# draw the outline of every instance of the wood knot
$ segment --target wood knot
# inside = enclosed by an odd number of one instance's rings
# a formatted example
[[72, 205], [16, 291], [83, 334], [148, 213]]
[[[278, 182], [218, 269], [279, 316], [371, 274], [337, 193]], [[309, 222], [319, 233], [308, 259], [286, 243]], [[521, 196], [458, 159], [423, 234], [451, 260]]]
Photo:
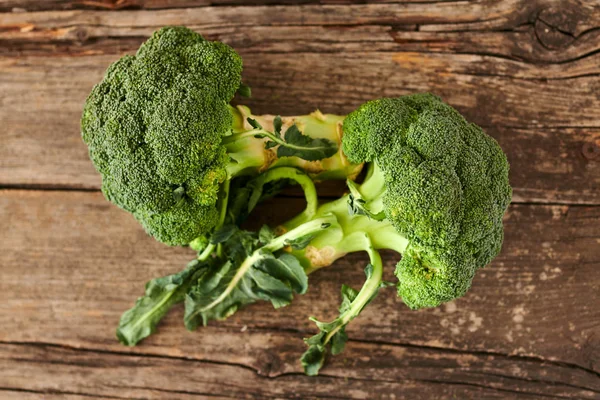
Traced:
[[600, 146], [595, 143], [587, 142], [583, 145], [582, 149], [582, 153], [586, 159], [591, 160], [595, 160], [600, 159]]
[[570, 8], [549, 7], [540, 11], [535, 22], [535, 32], [537, 37], [541, 44], [547, 48], [552, 50], [565, 48], [572, 44], [577, 39], [578, 25], [586, 17], [580, 11]]
[[89, 36], [87, 30], [84, 28], [80, 27], [76, 29], [75, 34], [78, 41], [82, 43], [86, 41], [87, 40]]

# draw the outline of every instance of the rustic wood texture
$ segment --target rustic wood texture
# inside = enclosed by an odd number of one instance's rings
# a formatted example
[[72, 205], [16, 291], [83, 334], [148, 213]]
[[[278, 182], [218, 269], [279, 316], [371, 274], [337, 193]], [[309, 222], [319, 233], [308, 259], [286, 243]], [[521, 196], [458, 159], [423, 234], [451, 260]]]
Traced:
[[[0, 328], [0, 399], [65, 399], [332, 398], [375, 399], [600, 398], [600, 0], [365, 1], [358, 5], [346, 0], [261, 0], [253, 3], [240, 0], [0, 0], [0, 189]], [[350, 340], [346, 353], [331, 360], [319, 378], [304, 377], [297, 359], [305, 347], [301, 339], [315, 332], [307, 316], [334, 317], [341, 282], [360, 286], [365, 256], [353, 255], [311, 276], [311, 289], [288, 307], [275, 311], [267, 304], [256, 304], [228, 319], [191, 333], [184, 330], [180, 307], [167, 317], [157, 334], [135, 348], [122, 347], [113, 336], [121, 312], [130, 307], [148, 279], [180, 269], [193, 255], [188, 250], [165, 247], [146, 236], [135, 220], [109, 203], [98, 192], [100, 180], [90, 162], [79, 134], [79, 118], [85, 97], [110, 63], [123, 54], [132, 53], [153, 30], [167, 24], [183, 24], [233, 46], [245, 59], [244, 81], [252, 86], [254, 97], [246, 102], [257, 113], [303, 114], [317, 107], [326, 112], [345, 114], [367, 99], [433, 90], [496, 138], [510, 158], [514, 201], [505, 219], [506, 235], [503, 253], [477, 277], [468, 296], [434, 310], [409, 311], [389, 288], [348, 329]], [[263, 206], [253, 226], [280, 221], [302, 207], [301, 199], [285, 196]], [[321, 186], [327, 196], [341, 192], [342, 185]], [[392, 253], [385, 255], [389, 279], [395, 261]], [[285, 202], [285, 212], [272, 203]]]
[[[596, 398], [600, 395], [600, 309], [592, 302], [600, 289], [599, 275], [600, 207], [513, 205], [506, 217], [506, 248], [490, 267], [478, 275], [469, 295], [435, 310], [409, 311], [396, 297], [392, 289], [381, 293], [371, 306], [350, 326], [348, 351], [331, 361], [320, 378], [303, 377], [298, 359], [305, 346], [301, 339], [315, 331], [307, 316], [333, 317], [338, 303], [338, 286], [342, 281], [359, 287], [366, 258], [357, 254], [311, 276], [311, 290], [288, 307], [276, 311], [268, 304], [256, 304], [229, 319], [188, 334], [183, 327], [181, 309], [169, 315], [157, 334], [136, 348], [125, 348], [114, 340], [114, 328], [122, 310], [129, 307], [147, 279], [175, 271], [193, 256], [189, 250], [166, 248], [145, 235], [137, 223], [95, 193], [13, 190], [0, 192], [0, 211], [11, 233], [3, 238], [3, 246], [13, 251], [0, 253], [3, 278], [0, 284], [0, 372], [0, 387], [123, 398], [161, 398], [182, 395], [222, 394], [232, 397], [290, 397], [295, 393], [320, 396], [367, 398], [374, 384], [380, 394], [396, 394], [398, 398], [413, 398], [424, 395], [465, 398], [506, 398], [522, 396]], [[263, 221], [283, 219], [282, 209], [269, 204], [262, 206]], [[301, 199], [287, 198], [287, 214], [302, 207]], [[386, 269], [393, 270], [394, 256], [387, 254]], [[221, 389], [232, 377], [237, 377], [234, 387]]]
[[134, 51], [153, 30], [165, 24], [186, 24], [212, 38], [229, 43], [245, 57], [245, 81], [253, 87], [255, 97], [247, 102], [257, 112], [288, 114], [308, 112], [317, 107], [326, 112], [347, 113], [367, 99], [419, 91], [434, 91], [490, 133], [509, 151], [516, 202], [600, 204], [600, 85], [598, 79], [600, 60], [600, 2], [518, 1], [487, 2], [488, 7], [444, 2], [331, 6], [247, 6], [137, 11], [65, 11], [0, 14], [0, 68], [0, 116], [5, 134], [0, 139], [0, 184], [16, 187], [50, 187], [98, 189], [100, 183], [79, 137], [79, 118], [82, 105], [93, 84], [100, 80], [106, 67], [121, 54]]

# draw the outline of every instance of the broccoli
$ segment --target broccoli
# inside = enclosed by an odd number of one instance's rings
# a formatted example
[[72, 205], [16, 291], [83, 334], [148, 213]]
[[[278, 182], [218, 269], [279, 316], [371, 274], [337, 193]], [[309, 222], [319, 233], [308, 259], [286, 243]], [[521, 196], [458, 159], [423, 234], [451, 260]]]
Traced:
[[[348, 253], [365, 251], [371, 260], [365, 270], [367, 278], [360, 292], [343, 285], [339, 318], [327, 323], [313, 319], [321, 332], [305, 341], [310, 346], [302, 359], [306, 374], [317, 375], [329, 347], [334, 355], [341, 352], [347, 339], [345, 327], [371, 301], [381, 288], [392, 285], [383, 281], [383, 266], [378, 250], [387, 249], [403, 254], [395, 269], [397, 293], [410, 309], [436, 306], [464, 295], [470, 286], [476, 271], [490, 262], [500, 251], [503, 239], [502, 217], [511, 200], [511, 188], [508, 181], [508, 162], [497, 142], [476, 125], [469, 123], [455, 110], [431, 94], [418, 94], [398, 98], [370, 101], [348, 115], [344, 122], [343, 151], [352, 162], [368, 162], [368, 173], [361, 184], [348, 180], [349, 193], [336, 200], [318, 206], [314, 185], [303, 184], [308, 204], [306, 211], [279, 227], [281, 237], [261, 232], [262, 242], [247, 251], [245, 260], [232, 257], [225, 251], [231, 276], [221, 273], [221, 286], [208, 286], [201, 279], [191, 288], [186, 301], [186, 325], [191, 329], [199, 324], [193, 318], [202, 317], [202, 324], [211, 318], [222, 319], [240, 306], [264, 297], [257, 294], [227, 298], [242, 279], [268, 260], [285, 254], [294, 256], [307, 273], [331, 264]], [[276, 175], [286, 176], [291, 173], [275, 169], [256, 179], [261, 181], [278, 179]], [[277, 299], [266, 297], [277, 307]], [[260, 184], [253, 189], [260, 191]]]
[[86, 102], [81, 120], [82, 136], [89, 149], [89, 155], [102, 177], [102, 191], [107, 199], [132, 214], [153, 237], [169, 245], [190, 245], [197, 250], [205, 246], [207, 235], [223, 221], [227, 206], [230, 181], [238, 176], [255, 175], [262, 171], [279, 166], [294, 166], [304, 169], [315, 179], [343, 179], [358, 174], [361, 166], [349, 162], [338, 147], [343, 117], [316, 112], [306, 116], [284, 118], [269, 116], [253, 116], [247, 107], [229, 105], [236, 92], [248, 95], [249, 89], [241, 83], [242, 60], [234, 50], [223, 43], [209, 41], [186, 27], [165, 27], [155, 32], [139, 49], [135, 55], [126, 55], [109, 67], [102, 81], [93, 88]]
[[[326, 266], [349, 253], [365, 251], [369, 257], [364, 285], [358, 291], [343, 284], [339, 317], [328, 323], [313, 318], [320, 332], [306, 341], [309, 347], [301, 359], [307, 375], [317, 374], [329, 350], [333, 355], [342, 351], [347, 340], [346, 327], [384, 287], [395, 286], [404, 303], [412, 309], [433, 307], [466, 294], [477, 270], [485, 266], [499, 253], [503, 239], [502, 217], [511, 199], [507, 160], [497, 142], [433, 94], [419, 94], [367, 102], [346, 117], [316, 113], [300, 117], [256, 116], [246, 107], [230, 105], [235, 93], [248, 94], [250, 89], [241, 83], [242, 60], [236, 52], [222, 43], [208, 41], [184, 27], [166, 27], [154, 33], [133, 56], [125, 56], [109, 67], [102, 82], [94, 87], [85, 105], [81, 122], [83, 138], [93, 163], [102, 176], [102, 190], [107, 199], [134, 215], [150, 235], [168, 245], [190, 245], [199, 255], [181, 272], [147, 282], [145, 294], [122, 317], [116, 334], [121, 342], [131, 346], [151, 334], [167, 311], [176, 303], [185, 302], [185, 324], [188, 329], [230, 316], [245, 305], [261, 300], [270, 301], [276, 309], [291, 303], [294, 294], [307, 291], [307, 274]], [[239, 228], [259, 201], [274, 194], [289, 181], [300, 185], [308, 202], [305, 211], [273, 230], [266, 226], [256, 233]], [[314, 180], [347, 179], [348, 194], [320, 206]], [[398, 283], [383, 282], [383, 266], [379, 251], [385, 249], [402, 254], [394, 272]], [[356, 179], [364, 164], [369, 168], [361, 183]]]

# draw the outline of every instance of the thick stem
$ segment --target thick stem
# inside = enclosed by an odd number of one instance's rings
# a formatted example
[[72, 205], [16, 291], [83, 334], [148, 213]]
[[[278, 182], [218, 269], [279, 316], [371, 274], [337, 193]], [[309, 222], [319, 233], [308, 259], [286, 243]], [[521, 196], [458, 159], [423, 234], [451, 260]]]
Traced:
[[[355, 164], [350, 162], [341, 150], [342, 124], [344, 117], [330, 114], [323, 114], [318, 111], [302, 116], [282, 117], [283, 125], [282, 131], [284, 132], [291, 126], [295, 124], [302, 133], [313, 138], [324, 138], [336, 143], [338, 147], [338, 152], [329, 158], [316, 161], [307, 161], [297, 157], [277, 157], [277, 147], [265, 150], [265, 143], [270, 140], [277, 142], [282, 140], [272, 135], [274, 115], [252, 115], [249, 108], [244, 106], [238, 106], [235, 108], [231, 107], [234, 122], [232, 127], [233, 135], [224, 138], [224, 143], [231, 157], [237, 161], [228, 167], [229, 177], [259, 173], [271, 168], [286, 166], [300, 168], [309, 174], [312, 179], [317, 180], [344, 179], [354, 179], [360, 172], [363, 164]], [[263, 128], [255, 129], [247, 123], [247, 118], [251, 118], [257, 121]], [[263, 138], [255, 138], [257, 134], [263, 135]]]
[[[296, 168], [286, 167], [280, 167], [278, 168], [271, 169], [257, 178], [257, 186], [252, 196], [251, 203], [255, 203], [262, 194], [264, 185], [270, 182], [284, 179], [288, 179], [294, 181], [301, 186], [307, 203], [305, 210], [294, 218], [299, 220], [295, 226], [299, 225], [303, 221], [307, 221], [311, 219], [316, 215], [318, 207], [318, 198], [316, 189], [313, 181], [304, 173]], [[294, 225], [294, 221], [292, 220], [287, 223]]]
[[[326, 231], [314, 238], [304, 250], [293, 250], [293, 254], [300, 259], [307, 272], [311, 272], [319, 268], [330, 265], [335, 261], [348, 253], [364, 250], [364, 236], [368, 235], [374, 249], [390, 249], [402, 254], [408, 245], [408, 239], [396, 230], [389, 220], [385, 219], [380, 221], [365, 215], [350, 215], [348, 209], [349, 194], [338, 199], [320, 206], [317, 210], [313, 218], [331, 214], [336, 217], [336, 223]], [[355, 188], [367, 202], [367, 206], [383, 204], [383, 198], [385, 191], [385, 182], [382, 171], [375, 165], [363, 183]], [[294, 229], [311, 220], [300, 214], [282, 225], [283, 230]]]

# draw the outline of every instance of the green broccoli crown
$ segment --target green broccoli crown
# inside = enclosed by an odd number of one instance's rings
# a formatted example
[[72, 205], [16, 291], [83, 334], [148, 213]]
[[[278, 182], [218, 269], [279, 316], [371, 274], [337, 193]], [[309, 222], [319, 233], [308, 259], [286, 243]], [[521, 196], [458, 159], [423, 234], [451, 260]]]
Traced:
[[468, 290], [476, 270], [486, 265], [499, 253], [503, 238], [502, 217], [511, 199], [512, 192], [508, 180], [508, 161], [497, 142], [476, 125], [468, 123], [457, 111], [432, 94], [417, 94], [393, 99], [385, 98], [366, 103], [347, 117], [344, 123], [343, 150], [352, 162], [373, 161], [383, 170], [385, 180], [384, 207], [386, 217], [400, 233], [408, 238], [410, 243], [396, 269], [398, 280], [398, 293], [410, 308], [432, 307], [461, 296]]
[[241, 84], [242, 60], [234, 50], [223, 43], [206, 41], [202, 36], [185, 27], [166, 27], [157, 31], [140, 48], [135, 56], [124, 56], [109, 67], [102, 81], [94, 87], [85, 104], [81, 123], [83, 140], [88, 145], [90, 157], [102, 177], [102, 191], [111, 202], [132, 213], [152, 235], [162, 242], [172, 245], [186, 244], [216, 224], [218, 218], [215, 208], [220, 183], [225, 180], [228, 158], [221, 142], [223, 136], [230, 132], [233, 120], [228, 104]]

